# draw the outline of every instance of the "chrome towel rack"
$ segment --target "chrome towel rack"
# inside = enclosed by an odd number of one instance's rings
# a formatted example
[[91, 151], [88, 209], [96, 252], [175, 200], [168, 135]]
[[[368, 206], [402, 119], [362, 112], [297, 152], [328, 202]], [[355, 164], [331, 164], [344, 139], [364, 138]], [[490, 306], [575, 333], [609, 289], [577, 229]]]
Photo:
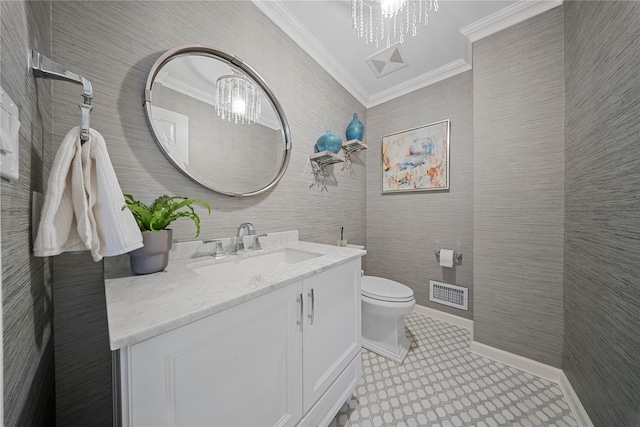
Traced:
[[91, 102], [93, 95], [91, 82], [80, 75], [67, 70], [59, 64], [36, 51], [31, 50], [31, 68], [34, 76], [39, 77], [50, 78], [78, 83], [83, 86], [82, 92], [83, 102], [79, 104], [81, 112], [81, 135], [80, 133], [81, 144], [89, 140], [90, 116], [90, 112], [92, 109]]

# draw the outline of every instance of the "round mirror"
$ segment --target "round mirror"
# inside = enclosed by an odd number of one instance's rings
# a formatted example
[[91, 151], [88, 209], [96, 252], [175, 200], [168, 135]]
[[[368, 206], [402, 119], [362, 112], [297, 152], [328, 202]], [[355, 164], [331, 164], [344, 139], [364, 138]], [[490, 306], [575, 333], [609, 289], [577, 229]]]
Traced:
[[210, 189], [229, 196], [249, 196], [258, 194], [271, 188], [281, 179], [288, 165], [291, 149], [289, 128], [283, 110], [264, 80], [250, 67], [238, 58], [207, 46], [196, 45], [177, 48], [167, 52], [159, 58], [151, 69], [145, 88], [145, 110], [155, 138], [162, 151], [175, 166], [193, 180]]

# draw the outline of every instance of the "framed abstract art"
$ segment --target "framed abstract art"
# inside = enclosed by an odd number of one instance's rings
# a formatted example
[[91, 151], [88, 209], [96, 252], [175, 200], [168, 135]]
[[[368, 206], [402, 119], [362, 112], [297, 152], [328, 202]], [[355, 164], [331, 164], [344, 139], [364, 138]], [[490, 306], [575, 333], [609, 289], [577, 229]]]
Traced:
[[449, 155], [450, 119], [385, 136], [382, 139], [382, 193], [413, 191], [449, 190]]

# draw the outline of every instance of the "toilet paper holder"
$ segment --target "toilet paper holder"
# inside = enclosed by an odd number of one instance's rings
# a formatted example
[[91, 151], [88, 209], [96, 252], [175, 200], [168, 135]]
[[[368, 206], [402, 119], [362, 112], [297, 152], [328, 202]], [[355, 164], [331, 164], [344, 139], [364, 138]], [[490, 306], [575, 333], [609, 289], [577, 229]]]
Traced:
[[[454, 251], [453, 255], [454, 259], [458, 262], [461, 262], [463, 256], [461, 252]], [[440, 250], [438, 249], [439, 250], [435, 250], [435, 255], [438, 259], [440, 256]]]

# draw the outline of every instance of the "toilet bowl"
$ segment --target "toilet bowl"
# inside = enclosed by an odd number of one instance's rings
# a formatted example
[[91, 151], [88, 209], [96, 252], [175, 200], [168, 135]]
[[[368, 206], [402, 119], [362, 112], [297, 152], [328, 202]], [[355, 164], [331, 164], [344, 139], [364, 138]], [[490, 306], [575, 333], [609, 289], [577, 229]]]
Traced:
[[362, 307], [362, 346], [367, 349], [382, 356], [401, 363], [407, 355], [411, 342], [405, 337], [404, 317], [412, 311], [415, 305], [415, 299], [412, 289], [400, 283], [388, 279], [364, 275], [362, 279], [361, 303]]

